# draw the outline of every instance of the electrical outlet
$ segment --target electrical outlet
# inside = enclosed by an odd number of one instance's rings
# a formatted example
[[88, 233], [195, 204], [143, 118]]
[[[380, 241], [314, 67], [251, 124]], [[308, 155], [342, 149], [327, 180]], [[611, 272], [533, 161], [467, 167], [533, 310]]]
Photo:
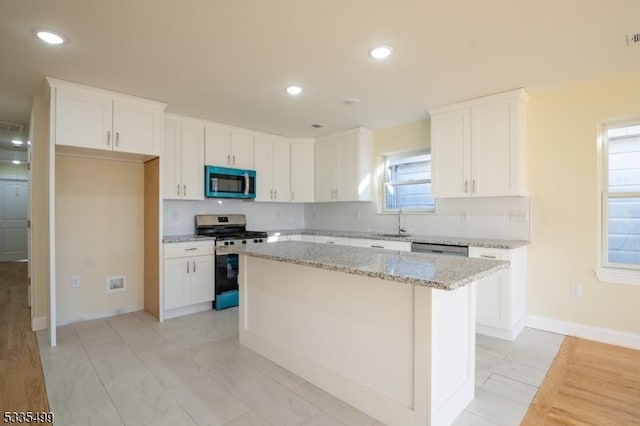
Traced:
[[529, 215], [527, 210], [510, 210], [509, 213], [509, 220], [513, 222], [528, 222], [529, 220]]
[[74, 287], [78, 287], [81, 285], [81, 281], [79, 276], [72, 276], [71, 279], [71, 286]]
[[577, 298], [581, 298], [582, 296], [582, 286], [579, 284], [573, 284], [571, 285], [571, 289], [570, 291], [572, 296]]
[[171, 211], [170, 213], [170, 217], [172, 221], [177, 221], [178, 219], [178, 215], [177, 211]]

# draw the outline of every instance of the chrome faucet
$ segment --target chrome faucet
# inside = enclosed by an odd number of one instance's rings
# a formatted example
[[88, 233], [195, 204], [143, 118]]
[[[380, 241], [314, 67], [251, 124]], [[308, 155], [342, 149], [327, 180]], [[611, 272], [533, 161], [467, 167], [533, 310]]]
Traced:
[[402, 208], [399, 208], [398, 211], [398, 230], [397, 235], [400, 236], [407, 231], [403, 228], [402, 217]]

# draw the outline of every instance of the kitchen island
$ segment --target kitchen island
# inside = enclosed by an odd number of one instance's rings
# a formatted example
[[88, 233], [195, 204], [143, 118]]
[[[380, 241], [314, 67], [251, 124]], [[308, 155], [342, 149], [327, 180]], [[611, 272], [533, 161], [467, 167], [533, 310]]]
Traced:
[[475, 281], [507, 267], [508, 262], [363, 248], [289, 241], [229, 249], [240, 254], [240, 342], [253, 350], [366, 413], [389, 425], [449, 425], [474, 397], [475, 348]]

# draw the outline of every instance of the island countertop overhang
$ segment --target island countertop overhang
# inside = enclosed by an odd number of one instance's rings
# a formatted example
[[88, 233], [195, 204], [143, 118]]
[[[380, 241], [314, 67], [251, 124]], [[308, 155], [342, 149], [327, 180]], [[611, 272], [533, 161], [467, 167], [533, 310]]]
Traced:
[[381, 249], [320, 244], [294, 241], [284, 241], [272, 243], [229, 248], [217, 248], [219, 253], [234, 253], [306, 266], [410, 284], [446, 290], [454, 290], [509, 267], [509, 262], [504, 261], [421, 253], [402, 252]]

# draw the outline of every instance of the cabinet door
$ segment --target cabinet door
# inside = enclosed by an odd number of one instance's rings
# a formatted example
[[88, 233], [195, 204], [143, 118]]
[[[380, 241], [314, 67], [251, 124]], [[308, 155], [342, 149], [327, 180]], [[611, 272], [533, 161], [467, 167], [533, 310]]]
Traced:
[[277, 140], [273, 142], [272, 171], [272, 186], [274, 190], [274, 200], [278, 202], [290, 202], [290, 143], [286, 141]]
[[55, 106], [55, 144], [106, 150], [112, 150], [114, 137], [112, 133], [113, 103], [112, 98], [105, 96], [85, 93], [57, 87]]
[[324, 142], [315, 144], [315, 193], [316, 201], [323, 202], [334, 201], [335, 188], [335, 144], [328, 142]]
[[218, 128], [211, 126], [206, 126], [205, 133], [205, 165], [213, 165], [227, 167], [231, 167], [231, 133], [229, 130]]
[[458, 111], [434, 115], [431, 120], [432, 172], [432, 186], [433, 196], [437, 198], [458, 197], [467, 197], [471, 195], [470, 156], [470, 136], [470, 111], [466, 109]]
[[314, 202], [314, 146], [313, 142], [305, 142], [303, 143], [291, 143], [290, 156], [291, 172], [290, 176], [291, 192], [291, 202]]
[[508, 270], [504, 270], [482, 279], [477, 282], [477, 310], [476, 319], [477, 323], [488, 326], [506, 329], [508, 327], [509, 315], [508, 297], [509, 275]]
[[113, 124], [114, 138], [113, 149], [122, 152], [152, 155], [160, 155], [161, 140], [162, 112], [154, 108], [134, 102], [130, 102], [121, 100], [115, 100], [113, 106]]
[[256, 196], [255, 201], [260, 202], [270, 202], [274, 200], [273, 193], [273, 189], [274, 189], [272, 180], [273, 164], [273, 141], [263, 136], [256, 137], [255, 146], [255, 160], [256, 182]]
[[204, 200], [204, 126], [196, 123], [182, 122], [181, 133], [182, 199], [189, 200]]
[[517, 134], [517, 104], [515, 100], [510, 100], [497, 103], [495, 102], [472, 108], [472, 156], [471, 173], [473, 196], [500, 196], [517, 195]]
[[[171, 258], [169, 259], [164, 259], [164, 275], [163, 280], [164, 286], [164, 310], [178, 308], [189, 304], [187, 296], [187, 282], [191, 269], [188, 263], [190, 258]], [[189, 267], [189, 273], [186, 272]]]
[[190, 298], [189, 303], [194, 304], [201, 303], [213, 300], [214, 288], [214, 272], [213, 272], [214, 256], [196, 256], [189, 259], [191, 263], [190, 282]]
[[181, 185], [181, 150], [180, 121], [172, 119], [167, 119], [164, 121], [163, 144], [163, 153], [161, 158], [162, 168], [163, 190], [163, 199], [181, 199], [182, 190]]
[[337, 172], [336, 191], [335, 198], [339, 201], [359, 201], [358, 162], [358, 144], [357, 135], [349, 134], [340, 137], [335, 141], [336, 147]]
[[231, 167], [245, 169], [254, 169], [254, 136], [250, 134], [232, 131], [231, 136]]

